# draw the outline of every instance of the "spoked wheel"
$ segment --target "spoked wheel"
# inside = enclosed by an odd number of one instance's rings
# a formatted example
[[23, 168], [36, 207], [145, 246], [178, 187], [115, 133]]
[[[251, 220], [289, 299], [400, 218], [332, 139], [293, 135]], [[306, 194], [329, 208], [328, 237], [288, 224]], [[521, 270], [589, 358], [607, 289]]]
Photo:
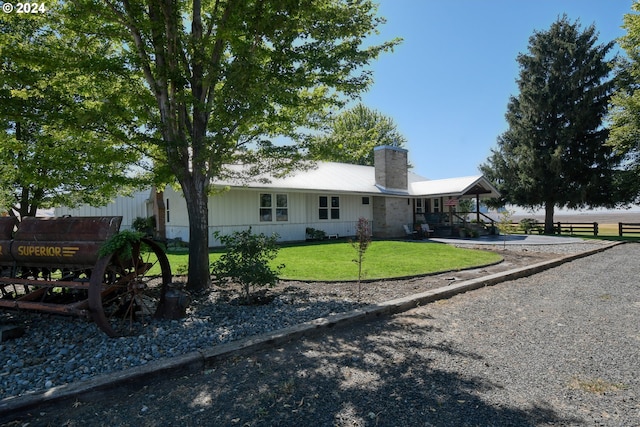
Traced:
[[130, 335], [136, 325], [148, 323], [160, 303], [164, 301], [166, 290], [172, 278], [169, 262], [162, 248], [152, 240], [143, 238], [139, 244], [134, 245], [131, 256], [124, 259], [116, 254], [100, 259], [97, 263], [91, 276], [89, 291], [89, 306], [92, 317], [96, 323], [105, 333], [111, 337]]

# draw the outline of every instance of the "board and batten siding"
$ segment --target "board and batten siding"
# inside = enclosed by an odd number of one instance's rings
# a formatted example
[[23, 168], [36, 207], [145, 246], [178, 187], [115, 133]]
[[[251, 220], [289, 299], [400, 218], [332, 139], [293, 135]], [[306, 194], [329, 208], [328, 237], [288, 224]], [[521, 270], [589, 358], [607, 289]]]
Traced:
[[120, 230], [128, 230], [132, 229], [133, 221], [138, 217], [146, 218], [152, 216], [153, 212], [151, 198], [151, 190], [144, 190], [133, 193], [131, 196], [118, 196], [111, 202], [104, 206], [98, 207], [87, 205], [82, 205], [74, 208], [66, 207], [56, 207], [54, 210], [54, 216], [71, 216], [75, 217], [82, 216], [122, 216], [123, 218], [121, 225]]
[[[211, 246], [217, 246], [221, 243], [215, 238], [215, 232], [225, 235], [251, 228], [254, 233], [263, 233], [267, 235], [277, 234], [280, 241], [298, 241], [305, 240], [307, 227], [324, 231], [328, 235], [345, 237], [355, 235], [355, 228], [359, 218], [363, 217], [372, 220], [372, 198], [369, 196], [369, 204], [363, 204], [363, 196], [346, 194], [310, 193], [272, 189], [242, 189], [234, 188], [222, 193], [211, 196], [209, 200], [209, 240]], [[168, 187], [165, 191], [165, 206], [168, 201], [166, 229], [167, 239], [179, 238], [187, 242], [189, 238], [186, 204], [182, 195]], [[288, 221], [260, 221], [260, 194], [272, 194], [274, 202], [277, 194], [287, 194]], [[340, 219], [319, 219], [319, 204], [320, 196], [338, 196], [340, 201]]]
[[[323, 231], [329, 235], [337, 235], [343, 237], [355, 235], [358, 219], [362, 217], [372, 222], [372, 196], [334, 193], [318, 193], [316, 194], [306, 194], [307, 204], [307, 216], [306, 223], [308, 227]], [[338, 196], [339, 200], [340, 219], [320, 219], [319, 214], [320, 207], [319, 202], [321, 196], [328, 197], [330, 202], [331, 197]], [[363, 203], [364, 198], [368, 200], [368, 204]]]

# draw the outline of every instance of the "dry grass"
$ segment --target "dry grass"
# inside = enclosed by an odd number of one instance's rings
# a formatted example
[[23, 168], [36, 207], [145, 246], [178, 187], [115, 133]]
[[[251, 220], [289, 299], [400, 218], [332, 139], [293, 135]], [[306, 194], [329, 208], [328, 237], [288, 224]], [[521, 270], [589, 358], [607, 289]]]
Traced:
[[609, 392], [613, 392], [627, 388], [624, 384], [610, 382], [604, 380], [600, 378], [590, 379], [582, 379], [574, 376], [570, 382], [569, 386], [571, 389], [584, 391], [585, 392], [596, 394], [603, 394]]

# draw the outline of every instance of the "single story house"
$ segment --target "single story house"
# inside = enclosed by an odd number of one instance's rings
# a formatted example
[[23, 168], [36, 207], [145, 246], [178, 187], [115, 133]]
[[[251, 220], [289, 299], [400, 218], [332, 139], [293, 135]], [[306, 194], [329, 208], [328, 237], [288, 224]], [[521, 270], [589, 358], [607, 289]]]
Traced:
[[[277, 233], [281, 241], [305, 241], [308, 229], [322, 230], [329, 236], [353, 236], [358, 219], [363, 217], [371, 222], [373, 236], [377, 238], [405, 237], [404, 225], [412, 227], [417, 223], [427, 223], [438, 232], [451, 234], [459, 222], [466, 220], [456, 215], [457, 201], [462, 198], [480, 199], [500, 196], [498, 192], [482, 175], [450, 179], [430, 180], [410, 172], [407, 165], [407, 150], [397, 147], [383, 146], [375, 148], [375, 167], [329, 162], [318, 162], [315, 168], [298, 171], [282, 178], [257, 179], [250, 183], [228, 182], [213, 182], [214, 186], [227, 189], [209, 198], [209, 238], [212, 246], [218, 245], [213, 232], [225, 234], [251, 227], [254, 232], [268, 234]], [[179, 192], [168, 186], [163, 192], [151, 191], [128, 198], [118, 198], [110, 205], [100, 208], [84, 206], [75, 209], [57, 208], [54, 215], [123, 215], [123, 228], [129, 228], [136, 216], [155, 216], [159, 238], [188, 240], [189, 230], [185, 198]]]

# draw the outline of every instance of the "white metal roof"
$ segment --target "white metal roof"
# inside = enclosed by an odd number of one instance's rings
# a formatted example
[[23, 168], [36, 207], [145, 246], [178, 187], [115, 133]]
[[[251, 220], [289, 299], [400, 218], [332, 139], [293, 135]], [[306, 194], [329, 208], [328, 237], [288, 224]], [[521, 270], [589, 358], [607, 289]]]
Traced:
[[217, 186], [245, 187], [259, 189], [274, 189], [292, 191], [349, 193], [357, 193], [375, 195], [390, 195], [416, 197], [452, 196], [458, 197], [477, 186], [483, 189], [483, 196], [494, 197], [499, 195], [496, 189], [482, 176], [434, 180], [430, 180], [414, 173], [408, 172], [408, 190], [386, 189], [375, 184], [375, 168], [371, 166], [365, 166], [331, 162], [317, 162], [314, 168], [296, 171], [282, 178], [259, 176], [247, 182], [242, 182], [230, 180], [213, 182]]
[[410, 184], [410, 191], [412, 195], [437, 196], [454, 196], [459, 197], [465, 195], [471, 196], [478, 194], [484, 197], [498, 197], [499, 193], [491, 183], [482, 175], [434, 180], [426, 180], [415, 182]]

